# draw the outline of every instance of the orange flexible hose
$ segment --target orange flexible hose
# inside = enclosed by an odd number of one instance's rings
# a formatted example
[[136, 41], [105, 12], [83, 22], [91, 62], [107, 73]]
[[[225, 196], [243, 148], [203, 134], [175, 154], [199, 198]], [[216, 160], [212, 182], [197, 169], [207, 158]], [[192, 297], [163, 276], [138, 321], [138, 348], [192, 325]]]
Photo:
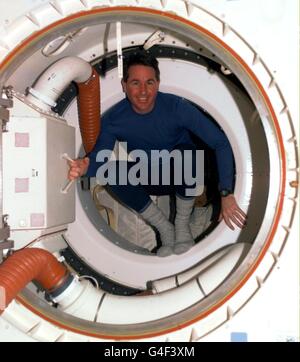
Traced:
[[92, 74], [89, 80], [83, 83], [77, 83], [79, 92], [78, 97], [78, 103], [79, 123], [82, 139], [82, 141], [85, 151], [87, 154], [92, 151], [99, 135], [101, 126], [100, 113], [100, 86], [99, 75], [94, 68]]
[[33, 280], [37, 281], [41, 286], [49, 292], [54, 290], [63, 284], [70, 272], [49, 252], [45, 250], [37, 248], [26, 248], [16, 252], [7, 258], [0, 266], [0, 286], [5, 290], [5, 297], [4, 310], [16, 296], [27, 284]]

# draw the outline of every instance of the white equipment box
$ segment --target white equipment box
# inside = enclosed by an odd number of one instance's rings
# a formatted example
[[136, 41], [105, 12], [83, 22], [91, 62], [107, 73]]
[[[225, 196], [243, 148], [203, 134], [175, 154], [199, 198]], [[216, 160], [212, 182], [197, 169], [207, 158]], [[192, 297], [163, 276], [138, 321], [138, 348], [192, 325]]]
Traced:
[[8, 132], [3, 133], [3, 181], [3, 212], [8, 215], [8, 222], [12, 230], [29, 229], [45, 229], [69, 223], [75, 221], [75, 189], [73, 184], [67, 192], [62, 192], [68, 183], [67, 177], [68, 167], [67, 160], [61, 157], [65, 154], [74, 159], [75, 151], [75, 128], [70, 126], [62, 119], [56, 117], [51, 113], [45, 114], [25, 103], [25, 99], [14, 98], [14, 105], [8, 125]]

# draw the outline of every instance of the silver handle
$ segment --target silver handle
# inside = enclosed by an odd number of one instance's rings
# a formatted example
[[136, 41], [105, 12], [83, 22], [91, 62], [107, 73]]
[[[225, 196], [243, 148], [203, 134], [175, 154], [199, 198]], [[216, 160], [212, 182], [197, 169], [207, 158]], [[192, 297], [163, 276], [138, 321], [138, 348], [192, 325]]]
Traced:
[[[75, 180], [69, 180], [67, 184], [61, 189], [61, 193], [66, 194], [67, 194], [72, 185], [74, 181]], [[74, 161], [73, 159], [69, 157], [67, 153], [65, 153], [61, 155], [61, 158], [66, 160], [69, 161], [73, 162]]]

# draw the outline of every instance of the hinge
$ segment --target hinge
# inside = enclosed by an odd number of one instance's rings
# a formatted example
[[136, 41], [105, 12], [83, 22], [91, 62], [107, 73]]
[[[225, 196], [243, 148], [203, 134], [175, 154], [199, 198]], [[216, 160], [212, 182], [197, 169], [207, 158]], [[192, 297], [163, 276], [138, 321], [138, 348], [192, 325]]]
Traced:
[[8, 108], [12, 108], [13, 106], [13, 90], [12, 86], [8, 86], [3, 88], [3, 93], [4, 93], [6, 97], [4, 99], [1, 95], [0, 98], [0, 118], [2, 126], [2, 132], [7, 132], [7, 124], [9, 121], [9, 112]]
[[8, 239], [10, 235], [10, 228], [7, 222], [8, 220], [8, 215], [3, 215], [2, 220], [2, 227], [0, 230], [0, 264], [2, 263], [4, 256], [4, 250], [10, 250], [14, 248], [14, 241], [12, 240], [8, 240]]

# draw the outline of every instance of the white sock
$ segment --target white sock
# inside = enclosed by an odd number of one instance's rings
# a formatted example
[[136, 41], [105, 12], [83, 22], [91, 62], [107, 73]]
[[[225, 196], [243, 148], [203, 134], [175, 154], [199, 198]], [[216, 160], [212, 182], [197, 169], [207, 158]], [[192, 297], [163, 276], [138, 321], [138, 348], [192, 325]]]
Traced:
[[190, 228], [190, 219], [192, 211], [194, 206], [195, 198], [189, 199], [183, 199], [177, 196], [176, 197], [176, 206], [175, 229], [175, 239], [174, 254], [181, 254], [187, 251], [195, 244]]
[[152, 202], [151, 202], [149, 206], [142, 212], [140, 214], [143, 218], [145, 220], [151, 225], [155, 227], [159, 232], [162, 245], [157, 251], [157, 255], [163, 257], [173, 254], [173, 248], [175, 240], [175, 232], [174, 225], [168, 221], [166, 217], [158, 207]]

